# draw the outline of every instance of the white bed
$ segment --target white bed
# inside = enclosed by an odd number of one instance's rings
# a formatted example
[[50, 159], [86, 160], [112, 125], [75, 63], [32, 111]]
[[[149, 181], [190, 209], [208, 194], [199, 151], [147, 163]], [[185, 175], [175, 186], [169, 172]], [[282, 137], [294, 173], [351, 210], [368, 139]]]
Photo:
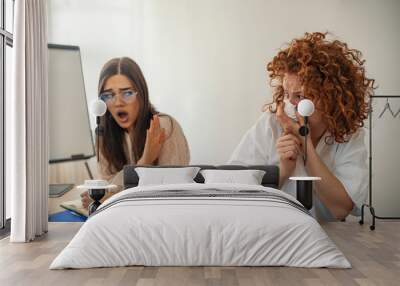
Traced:
[[[306, 212], [294, 198], [276, 189], [261, 186], [234, 184], [203, 184], [193, 183], [136, 187], [125, 190], [109, 199], [99, 207], [98, 212], [87, 220], [73, 239], [50, 265], [50, 269], [108, 267], [135, 265], [158, 266], [276, 266], [350, 268], [350, 263], [327, 235], [316, 220]], [[172, 196], [162, 196], [163, 192], [176, 194]], [[214, 195], [218, 192], [229, 194], [225, 196]], [[202, 196], [191, 196], [190, 193], [198, 193]]]

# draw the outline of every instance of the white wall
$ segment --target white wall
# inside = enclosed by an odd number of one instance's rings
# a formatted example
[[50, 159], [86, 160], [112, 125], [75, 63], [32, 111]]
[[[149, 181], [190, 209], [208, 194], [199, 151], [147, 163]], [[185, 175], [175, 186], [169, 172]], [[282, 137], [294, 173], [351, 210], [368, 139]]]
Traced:
[[338, 0], [327, 1], [309, 0], [300, 1], [256, 0], [245, 1], [237, 0], [205, 0], [199, 1], [177, 0], [122, 0], [116, 1], [96, 0], [49, 0], [49, 34], [51, 43], [79, 45], [82, 51], [84, 73], [88, 100], [95, 99], [98, 77], [102, 64], [111, 57], [127, 55], [135, 59], [142, 67], [149, 84], [151, 100], [160, 111], [169, 113], [178, 119], [184, 129], [190, 144], [193, 163], [225, 163], [243, 134], [259, 117], [262, 105], [271, 99], [270, 90], [267, 86], [266, 64], [283, 44], [293, 38], [300, 36], [306, 31], [330, 31], [353, 47], [361, 50], [367, 60], [367, 72], [376, 79], [380, 86], [378, 94], [400, 94], [398, 76], [400, 37], [398, 31], [400, 21], [397, 14], [400, 9], [400, 1], [354, 0], [350, 1]]

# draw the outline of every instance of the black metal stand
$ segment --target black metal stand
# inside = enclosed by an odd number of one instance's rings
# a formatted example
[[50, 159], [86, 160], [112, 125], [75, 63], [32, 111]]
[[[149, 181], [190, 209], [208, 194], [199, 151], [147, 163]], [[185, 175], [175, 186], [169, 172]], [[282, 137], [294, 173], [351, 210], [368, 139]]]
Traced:
[[100, 116], [97, 116], [96, 119], [96, 123], [97, 127], [95, 129], [96, 138], [97, 156], [97, 162], [99, 162], [99, 153], [100, 145], [99, 136], [103, 136], [104, 129], [103, 128], [100, 124], [101, 123], [100, 118]]
[[370, 226], [370, 230], [375, 230], [375, 219], [376, 217], [374, 208], [371, 205], [367, 204], [363, 204], [361, 210], [361, 220], [359, 222], [360, 225], [363, 225], [364, 223], [364, 208], [367, 207], [371, 210], [370, 211], [372, 218], [372, 225]]
[[[313, 180], [296, 180], [296, 199], [303, 204], [304, 207], [308, 210], [310, 210], [313, 206], [313, 194], [312, 190], [313, 184]], [[305, 138], [304, 151], [303, 157], [304, 165], [305, 166], [306, 166], [307, 158], [307, 136], [309, 133], [308, 120], [308, 116], [304, 116], [304, 125], [300, 127], [299, 132], [299, 134]]]
[[96, 127], [97, 146], [97, 162], [99, 162], [99, 138], [100, 132], [101, 132], [99, 127], [100, 123], [100, 118], [98, 115], [96, 118], [97, 129]]
[[359, 222], [360, 226], [364, 224], [364, 207], [368, 207], [370, 210], [370, 211], [372, 218], [372, 224], [370, 227], [371, 230], [375, 230], [375, 219], [388, 220], [399, 220], [400, 218], [400, 217], [387, 217], [377, 216], [375, 213], [375, 211], [374, 207], [369, 204], [363, 204], [361, 210], [361, 219]]
[[396, 96], [392, 95], [390, 96], [386, 96], [380, 95], [382, 96], [371, 96], [370, 102], [369, 105], [369, 113], [370, 111], [369, 118], [369, 203], [367, 204], [363, 204], [361, 210], [361, 218], [359, 222], [360, 226], [364, 224], [364, 208], [366, 207], [370, 209], [370, 211], [372, 218], [372, 223], [370, 226], [370, 230], [375, 230], [375, 220], [378, 219], [387, 220], [400, 219], [400, 217], [384, 217], [378, 216], [375, 214], [375, 210], [373, 206], [372, 205], [372, 98], [400, 98], [400, 96]]
[[100, 200], [104, 197], [106, 190], [107, 189], [89, 189], [88, 192], [90, 197], [94, 200], [89, 206], [89, 216], [97, 210], [97, 209], [101, 204]]
[[303, 204], [304, 207], [308, 210], [312, 209], [313, 203], [313, 198], [312, 191], [313, 181], [309, 180], [300, 180], [296, 181], [296, 199]]

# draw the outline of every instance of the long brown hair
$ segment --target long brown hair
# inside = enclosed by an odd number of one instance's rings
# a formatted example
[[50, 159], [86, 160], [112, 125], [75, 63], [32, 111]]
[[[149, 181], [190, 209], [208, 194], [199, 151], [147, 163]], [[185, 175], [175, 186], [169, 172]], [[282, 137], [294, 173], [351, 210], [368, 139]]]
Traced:
[[274, 113], [277, 109], [271, 105], [282, 102], [284, 98], [284, 91], [282, 85], [283, 78], [285, 73], [292, 73], [298, 75], [302, 81], [305, 96], [321, 106], [320, 110], [331, 135], [326, 138], [332, 144], [334, 140], [339, 143], [346, 142], [350, 135], [356, 132], [358, 128], [363, 126], [369, 111], [369, 101], [375, 87], [373, 79], [367, 78], [361, 52], [355, 49], [350, 49], [347, 44], [338, 40], [326, 40], [327, 33], [314, 33], [306, 33], [303, 37], [292, 40], [286, 48], [281, 49], [267, 66], [271, 84], [275, 89], [273, 97], [273, 102], [266, 105], [267, 109]]
[[[152, 105], [149, 100], [148, 89], [145, 79], [141, 70], [137, 63], [133, 60], [127, 57], [115, 58], [108, 61], [103, 67], [99, 78], [98, 95], [100, 95], [108, 78], [115, 75], [125, 75], [134, 85], [138, 92], [139, 110], [137, 120], [136, 118], [133, 134], [132, 150], [136, 163], [143, 154], [146, 138], [146, 130], [150, 127], [150, 122], [154, 114], [158, 114], [158, 112]], [[107, 170], [110, 175], [120, 170], [128, 163], [123, 148], [124, 139], [126, 131], [117, 124], [111, 113], [107, 110], [106, 114], [101, 118], [100, 125], [102, 129], [100, 140], [96, 145], [100, 147], [100, 151], [103, 157], [108, 163]]]

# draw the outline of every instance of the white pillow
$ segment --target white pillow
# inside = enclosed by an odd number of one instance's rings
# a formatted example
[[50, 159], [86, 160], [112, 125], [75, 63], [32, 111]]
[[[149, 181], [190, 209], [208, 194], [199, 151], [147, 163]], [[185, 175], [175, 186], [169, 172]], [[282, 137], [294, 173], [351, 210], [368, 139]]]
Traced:
[[209, 170], [203, 170], [200, 172], [204, 178], [206, 183], [233, 183], [242, 184], [257, 185], [261, 185], [264, 176], [266, 172], [262, 170], [217, 170], [211, 169]]
[[168, 168], [162, 168], [140, 167], [136, 167], [135, 170], [139, 177], [138, 186], [153, 185], [176, 184], [195, 183], [194, 179], [201, 168], [197, 167], [190, 167]]

